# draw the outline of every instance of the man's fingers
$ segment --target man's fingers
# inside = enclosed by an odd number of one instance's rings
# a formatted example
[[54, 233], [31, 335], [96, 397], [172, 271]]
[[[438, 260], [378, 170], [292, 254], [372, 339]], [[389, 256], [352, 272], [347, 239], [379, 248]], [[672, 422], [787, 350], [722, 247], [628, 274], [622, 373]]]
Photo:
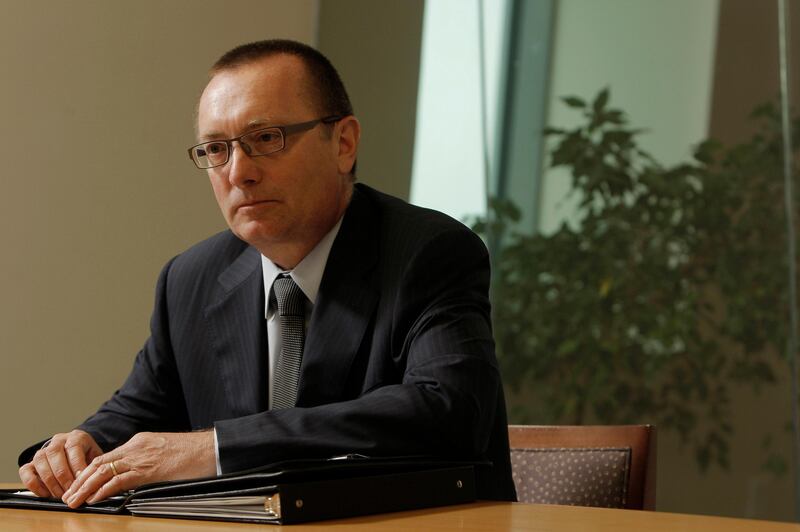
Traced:
[[96, 461], [89, 466], [84, 471], [79, 478], [80, 485], [77, 489], [72, 491], [66, 498], [65, 502], [72, 508], [76, 508], [91, 498], [93, 503], [101, 498], [94, 497], [103, 487], [107, 483], [111, 482], [115, 476], [110, 464], [106, 463], [97, 464]]
[[64, 492], [55, 476], [45, 455], [43, 450], [39, 450], [34, 456], [32, 463], [38, 477], [48, 490], [51, 496], [57, 498], [61, 498]]
[[73, 485], [79, 473], [87, 468], [87, 464], [94, 459], [102, 455], [102, 451], [90, 434], [77, 429], [67, 433], [56, 434], [49, 440], [35, 453], [31, 463], [23, 465], [19, 470], [20, 478], [28, 489], [39, 496], [46, 497], [63, 498]]
[[63, 502], [67, 503], [77, 491], [81, 489], [84, 484], [95, 472], [100, 464], [100, 460], [96, 459], [89, 463], [77, 477], [70, 488], [63, 494], [61, 498]]
[[136, 476], [132, 471], [128, 471], [124, 472], [118, 471], [118, 474], [112, 477], [112, 479], [107, 482], [93, 495], [88, 498], [87, 503], [93, 504], [118, 494], [123, 491], [131, 488], [137, 485]]
[[66, 435], [66, 440], [64, 444], [70, 467], [75, 477], [94, 459], [104, 454], [91, 435], [82, 430], [76, 429]]
[[74, 480], [74, 476], [63, 444], [56, 444], [52, 443], [43, 450], [46, 459], [49, 463], [52, 473], [61, 488], [61, 494], [68, 489]]
[[71, 445], [68, 443], [65, 447], [69, 465], [74, 477], [76, 477], [88, 466], [86, 452], [83, 447], [76, 445]]
[[19, 476], [26, 488], [35, 494], [40, 497], [46, 497], [48, 498], [53, 496], [45, 485], [36, 473], [34, 466], [30, 463], [29, 463], [22, 466], [19, 470]]

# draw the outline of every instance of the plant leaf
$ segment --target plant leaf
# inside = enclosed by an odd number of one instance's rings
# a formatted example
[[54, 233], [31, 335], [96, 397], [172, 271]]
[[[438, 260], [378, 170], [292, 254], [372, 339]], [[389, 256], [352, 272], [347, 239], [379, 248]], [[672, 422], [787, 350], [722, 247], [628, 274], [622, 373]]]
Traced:
[[581, 109], [586, 107], [586, 102], [580, 98], [575, 96], [569, 96], [565, 97], [561, 97], [562, 101], [566, 103], [569, 107], [576, 108], [581, 108]]

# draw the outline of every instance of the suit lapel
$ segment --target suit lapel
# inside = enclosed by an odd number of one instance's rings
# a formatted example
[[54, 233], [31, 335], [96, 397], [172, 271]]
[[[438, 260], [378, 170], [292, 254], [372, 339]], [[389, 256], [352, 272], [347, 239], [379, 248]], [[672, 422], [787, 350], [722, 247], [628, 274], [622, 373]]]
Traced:
[[246, 415], [267, 409], [267, 355], [266, 326], [264, 316], [264, 293], [260, 255], [256, 249], [248, 246], [245, 251], [217, 278], [221, 291], [217, 300], [205, 309], [206, 318], [213, 332], [214, 343], [213, 347], [219, 361], [220, 375], [225, 386], [231, 418]]
[[351, 201], [329, 255], [312, 315], [305, 344], [299, 386], [297, 406], [310, 406], [340, 401], [353, 360], [358, 351], [378, 299], [378, 291], [370, 274], [377, 260], [377, 216], [372, 205], [356, 185]]

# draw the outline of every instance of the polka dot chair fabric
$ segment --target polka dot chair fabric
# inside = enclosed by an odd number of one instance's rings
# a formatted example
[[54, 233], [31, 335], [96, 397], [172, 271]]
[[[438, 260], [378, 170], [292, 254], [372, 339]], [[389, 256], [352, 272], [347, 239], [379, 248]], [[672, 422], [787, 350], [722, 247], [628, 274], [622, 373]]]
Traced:
[[513, 474], [520, 501], [527, 502], [624, 508], [642, 510], [656, 510], [657, 446], [657, 431], [655, 426], [646, 424], [632, 425], [512, 425], [508, 429]]
[[549, 448], [511, 449], [511, 460], [513, 476], [519, 502], [617, 508], [625, 508], [630, 474], [631, 448], [612, 448]]

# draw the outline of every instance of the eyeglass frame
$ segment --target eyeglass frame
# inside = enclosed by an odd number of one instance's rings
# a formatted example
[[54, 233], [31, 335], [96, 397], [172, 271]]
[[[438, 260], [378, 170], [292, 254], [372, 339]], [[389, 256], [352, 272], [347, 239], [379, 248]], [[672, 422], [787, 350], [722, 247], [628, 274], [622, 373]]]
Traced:
[[[257, 157], [269, 155], [282, 151], [286, 146], [286, 136], [310, 130], [320, 123], [327, 124], [331, 124], [339, 121], [346, 117], [346, 115], [330, 115], [324, 117], [305, 122], [287, 125], [271, 126], [256, 129], [230, 139], [217, 139], [199, 143], [190, 147], [187, 151], [190, 158], [197, 168], [201, 170], [215, 168], [225, 165], [230, 159], [233, 149], [233, 141], [238, 142], [245, 154], [251, 157]], [[281, 135], [281, 143], [280, 147], [267, 153], [262, 153], [252, 154], [252, 147], [241, 139], [265, 130], [278, 130]], [[200, 166], [193, 154], [196, 149], [212, 143], [224, 143], [226, 146], [227, 154], [224, 162], [210, 166]]]

